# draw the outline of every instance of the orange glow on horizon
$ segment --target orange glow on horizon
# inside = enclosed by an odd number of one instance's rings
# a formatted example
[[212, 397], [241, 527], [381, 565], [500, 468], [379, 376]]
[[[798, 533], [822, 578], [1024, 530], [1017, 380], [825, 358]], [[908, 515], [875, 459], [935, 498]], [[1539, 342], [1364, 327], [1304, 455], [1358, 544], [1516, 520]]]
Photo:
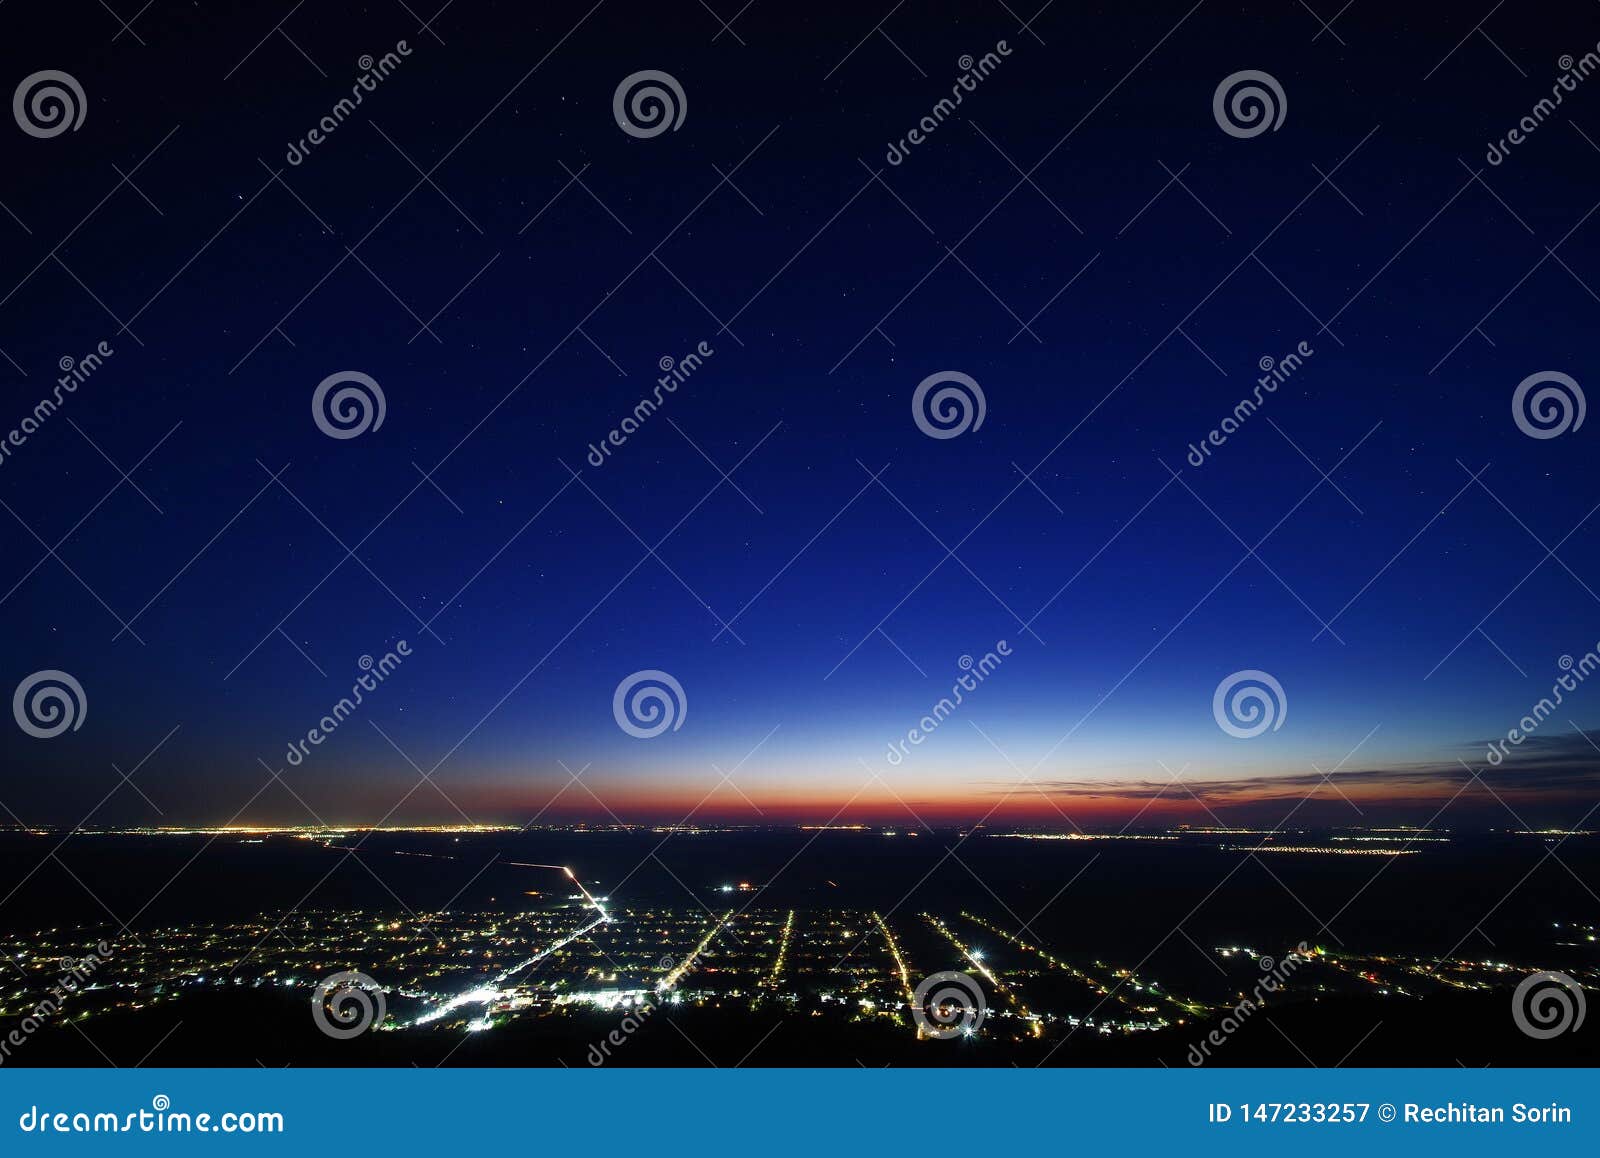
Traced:
[[[1068, 791], [1048, 792], [1028, 785], [910, 796], [875, 781], [862, 790], [737, 785], [591, 785], [594, 795], [576, 790], [552, 795], [493, 791], [451, 793], [470, 815], [540, 817], [547, 823], [714, 824], [842, 825], [872, 823], [904, 826], [1035, 825], [1056, 828], [1158, 827], [1184, 823], [1204, 825], [1250, 817], [1280, 817], [1292, 809], [1300, 823], [1362, 824], [1365, 812], [1377, 810], [1386, 816], [1416, 813], [1420, 824], [1453, 799], [1452, 808], [1499, 803], [1482, 785], [1474, 784], [1458, 794], [1459, 784], [1442, 778], [1437, 784], [1322, 784], [1307, 792], [1303, 784], [1264, 777], [1248, 784], [1210, 785], [1204, 782], [1079, 785]], [[1549, 802], [1549, 796], [1497, 786], [1498, 798], [1512, 804]]]

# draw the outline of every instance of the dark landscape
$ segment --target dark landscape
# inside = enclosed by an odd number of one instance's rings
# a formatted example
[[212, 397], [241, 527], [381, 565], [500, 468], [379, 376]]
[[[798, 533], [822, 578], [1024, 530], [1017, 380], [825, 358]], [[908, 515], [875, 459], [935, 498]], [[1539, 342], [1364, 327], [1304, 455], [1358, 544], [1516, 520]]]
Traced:
[[[67, 962], [108, 942], [104, 965], [13, 1058], [18, 1064], [383, 1065], [1570, 1065], [1596, 1062], [1593, 1028], [1541, 1042], [1517, 1031], [1511, 990], [1535, 970], [1560, 970], [1588, 984], [1600, 979], [1595, 899], [1565, 885], [1569, 872], [1595, 871], [1600, 845], [1588, 834], [1313, 831], [1153, 831], [1055, 839], [998, 830], [738, 829], [75, 834], [31, 877], [28, 864], [66, 834], [7, 834], [6, 952], [20, 968], [0, 993], [12, 1025]], [[923, 1040], [911, 1015], [910, 985], [946, 969], [978, 977], [988, 1017], [960, 1040]], [[341, 971], [361, 972], [385, 990], [383, 1029], [346, 1041], [321, 1033], [311, 1011], [318, 981]], [[1214, 1048], [1195, 1050], [1276, 965], [1284, 982]], [[418, 1016], [489, 983], [497, 992], [415, 1025]], [[596, 1048], [645, 1002], [660, 1002], [612, 1047]], [[497, 974], [559, 941], [560, 948], [497, 984]], [[559, 871], [539, 864], [570, 866], [595, 905]]]

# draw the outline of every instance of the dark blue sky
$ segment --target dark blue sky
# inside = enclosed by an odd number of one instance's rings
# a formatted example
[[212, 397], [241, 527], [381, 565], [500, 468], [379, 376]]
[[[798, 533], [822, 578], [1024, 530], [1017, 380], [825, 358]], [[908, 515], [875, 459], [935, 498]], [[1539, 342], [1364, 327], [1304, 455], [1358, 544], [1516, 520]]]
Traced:
[[[702, 5], [451, 6], [428, 33], [401, 3], [297, 10], [251, 4], [223, 13], [155, 5], [120, 36], [111, 15], [16, 2], [3, 11], [6, 84], [45, 68], [70, 72], [88, 95], [84, 125], [50, 140], [0, 132], [2, 427], [15, 427], [50, 390], [57, 362], [108, 341], [115, 354], [0, 466], [5, 688], [44, 668], [72, 672], [89, 700], [83, 727], [48, 742], [3, 729], [4, 803], [26, 823], [74, 824], [178, 726], [97, 821], [228, 820], [376, 821], [432, 770], [392, 819], [527, 820], [564, 789], [547, 816], [761, 818], [985, 814], [1126, 820], [1142, 798], [1115, 785], [1170, 781], [1283, 783], [1340, 767], [1375, 805], [1360, 815], [1326, 789], [1302, 820], [1427, 819], [1561, 673], [1600, 640], [1592, 426], [1535, 440], [1512, 422], [1512, 391], [1538, 370], [1595, 382], [1600, 81], [1589, 79], [1496, 167], [1483, 157], [1600, 37], [1600, 8], [1549, 4], [1530, 16], [1352, 6], [1327, 33], [1303, 6], [1049, 7], [1027, 32], [1003, 5], [912, 5], [808, 14], [755, 4], [726, 32]], [[1596, 795], [1584, 739], [1600, 689], [1581, 688], [1493, 780], [1530, 821], [1582, 817]], [[689, 701], [682, 727], [646, 742], [623, 733], [611, 713], [617, 683], [643, 668], [671, 672]], [[1249, 741], [1222, 732], [1210, 709], [1219, 681], [1247, 668], [1273, 673], [1290, 705], [1281, 728]], [[1279, 129], [1242, 140], [1219, 129], [1211, 98], [1221, 78], [1247, 68], [1271, 73], [1288, 98]], [[341, 369], [370, 374], [387, 400], [382, 428], [336, 441], [311, 421], [312, 390]], [[974, 377], [987, 401], [981, 429], [933, 440], [911, 421], [916, 384], [943, 369]], [[672, 74], [688, 98], [678, 130], [639, 140], [612, 119], [612, 91], [645, 68]], [[253, 797], [360, 671], [404, 638], [413, 653], [329, 740]], [[660, 362], [704, 343], [715, 353], [598, 469], [584, 458], [652, 390]], [[885, 753], [1000, 639], [1013, 653], [933, 736], [895, 766]], [[1313, 353], [1201, 468], [1184, 460], [1276, 360], [1305, 342]], [[901, 164], [883, 159], [977, 57], [1005, 39], [1010, 53]], [[284, 154], [400, 39], [411, 54], [298, 166]], [[1513, 824], [1511, 813], [1473, 788], [1462, 822]], [[1281, 817], [1310, 784], [1250, 815]]]

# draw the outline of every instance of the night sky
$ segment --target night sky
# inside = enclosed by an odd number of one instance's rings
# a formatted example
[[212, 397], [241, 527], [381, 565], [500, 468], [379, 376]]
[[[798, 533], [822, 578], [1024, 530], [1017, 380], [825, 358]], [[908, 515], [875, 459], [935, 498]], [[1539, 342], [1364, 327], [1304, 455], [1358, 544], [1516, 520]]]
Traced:
[[[1106, 826], [1184, 821], [1427, 822], [1502, 826], [1580, 821], [1597, 799], [1600, 681], [1581, 685], [1481, 782], [1487, 752], [1600, 640], [1597, 421], [1532, 438], [1513, 421], [1513, 392], [1540, 371], [1594, 387], [1600, 300], [1600, 76], [1583, 80], [1495, 165], [1486, 156], [1600, 39], [1600, 8], [1590, 2], [1501, 9], [1360, 4], [1262, 5], [941, 5], [619, 4], [372, 3], [112, 6], [13, 1], [0, 12], [5, 86], [60, 69], [84, 90], [84, 123], [52, 137], [0, 130], [0, 430], [14, 430], [53, 389], [61, 359], [114, 352], [0, 463], [0, 685], [63, 670], [84, 688], [82, 726], [47, 740], [0, 728], [5, 812], [21, 824], [876, 820]], [[681, 727], [639, 740], [612, 715], [617, 685], [643, 669], [669, 672], [684, 689]], [[1277, 729], [1237, 739], [1212, 717], [1217, 685], [1247, 669], [1271, 673], [1288, 703]], [[385, 396], [382, 426], [332, 439], [312, 419], [312, 392], [340, 370], [370, 375]], [[981, 427], [934, 439], [912, 419], [917, 384], [941, 370], [970, 375], [985, 397]], [[1282, 124], [1253, 136], [1225, 133], [1212, 110], [1218, 83], [1244, 69], [1269, 73], [1284, 93]], [[612, 112], [618, 84], [644, 69], [668, 73], [684, 92], [682, 124], [649, 137], [623, 131]], [[411, 652], [334, 732], [291, 765], [290, 750], [401, 639]], [[598, 468], [588, 458], [675, 362], [703, 345], [711, 353]], [[1302, 364], [1198, 467], [1188, 458], [1276, 361], [1304, 346]], [[887, 754], [1001, 640], [1010, 652], [925, 742]], [[401, 40], [407, 54], [295, 165], [288, 153]], [[991, 51], [997, 65], [894, 164], [887, 155]]]

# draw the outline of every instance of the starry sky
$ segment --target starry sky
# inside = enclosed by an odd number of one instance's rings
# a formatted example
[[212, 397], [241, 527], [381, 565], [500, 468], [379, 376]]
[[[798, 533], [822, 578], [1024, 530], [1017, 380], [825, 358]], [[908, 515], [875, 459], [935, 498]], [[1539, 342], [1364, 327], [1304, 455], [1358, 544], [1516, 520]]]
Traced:
[[[1513, 419], [1517, 384], [1550, 370], [1592, 387], [1600, 303], [1600, 80], [1583, 81], [1496, 165], [1485, 156], [1600, 38], [1600, 8], [1552, 4], [1533, 17], [1363, 5], [1248, 11], [1238, 4], [893, 6], [554, 4], [399, 4], [153, 6], [136, 18], [17, 0], [0, 12], [6, 84], [53, 68], [85, 91], [83, 124], [51, 138], [0, 131], [0, 428], [14, 429], [51, 390], [63, 359], [114, 351], [0, 466], [0, 621], [5, 689], [58, 669], [84, 688], [80, 726], [48, 740], [0, 728], [1, 798], [14, 823], [47, 824], [865, 820], [1103, 826], [1225, 820], [1490, 825], [1579, 822], [1595, 802], [1600, 683], [1581, 685], [1495, 768], [1485, 755], [1600, 638], [1593, 424], [1532, 438]], [[313, 421], [312, 392], [337, 371], [368, 374], [385, 396], [382, 426], [332, 439]], [[947, 370], [980, 384], [984, 422], [954, 438], [929, 438], [912, 416], [917, 384]], [[1250, 137], [1223, 131], [1212, 102], [1220, 81], [1244, 69], [1269, 73], [1285, 94], [1282, 123]], [[681, 686], [678, 727], [642, 740], [618, 726], [613, 693], [640, 670], [667, 671]], [[650, 137], [622, 130], [612, 100], [626, 76], [664, 71], [684, 93], [682, 123]], [[1278, 728], [1240, 739], [1213, 717], [1218, 684], [1253, 669], [1281, 685]], [[364, 670], [404, 640], [410, 653], [322, 743], [288, 756]], [[1189, 458], [1275, 361], [1304, 348], [1302, 362], [1200, 466]], [[600, 466], [588, 460], [674, 360], [711, 351]], [[891, 750], [1001, 640], [1009, 652], [923, 742]], [[380, 56], [399, 62], [320, 143], [289, 156]], [[1001, 41], [996, 65], [921, 142], [888, 154]]]

